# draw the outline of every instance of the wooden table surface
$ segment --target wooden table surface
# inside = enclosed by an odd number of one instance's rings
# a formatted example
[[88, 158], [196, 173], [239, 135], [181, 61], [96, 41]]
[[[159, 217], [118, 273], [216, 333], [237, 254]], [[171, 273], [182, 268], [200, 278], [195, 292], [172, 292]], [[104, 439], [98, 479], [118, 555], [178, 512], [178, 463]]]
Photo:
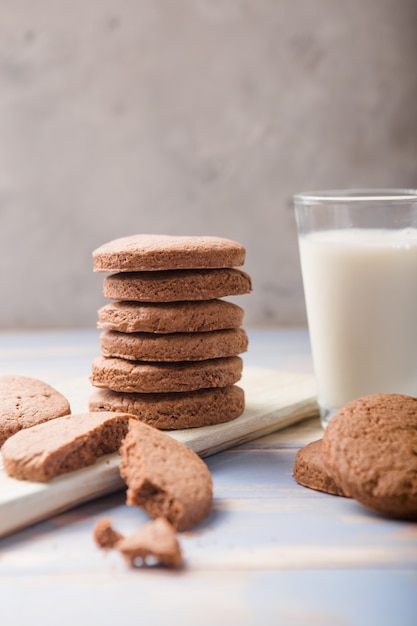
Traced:
[[[347, 626], [415, 626], [417, 622], [417, 524], [387, 519], [367, 511], [352, 500], [323, 494], [301, 487], [292, 478], [293, 459], [300, 446], [323, 435], [317, 417], [205, 459], [213, 475], [214, 505], [211, 517], [192, 531], [179, 535], [186, 565], [180, 572], [156, 568], [130, 570], [117, 552], [104, 553], [95, 546], [92, 535], [96, 521], [109, 516], [117, 529], [127, 534], [149, 519], [143, 511], [125, 505], [123, 491], [93, 501], [0, 539], [0, 622], [2, 626], [27, 625], [129, 625], [212, 626], [230, 625], [243, 626]], [[98, 332], [91, 331], [0, 333], [0, 374], [13, 373], [35, 376], [54, 385], [90, 374], [91, 362], [99, 351]], [[304, 373], [312, 373], [308, 336], [305, 330], [248, 330], [250, 345], [244, 364]]]

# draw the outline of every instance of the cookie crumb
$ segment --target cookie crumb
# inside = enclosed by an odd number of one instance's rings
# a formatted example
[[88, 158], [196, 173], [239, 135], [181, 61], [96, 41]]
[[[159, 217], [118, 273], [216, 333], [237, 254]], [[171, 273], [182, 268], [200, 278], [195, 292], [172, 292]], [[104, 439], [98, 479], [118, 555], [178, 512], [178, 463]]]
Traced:
[[114, 548], [120, 540], [124, 539], [123, 535], [117, 531], [111, 526], [111, 522], [109, 518], [105, 518], [98, 521], [95, 527], [93, 536], [96, 543], [99, 547], [105, 550], [109, 550]]

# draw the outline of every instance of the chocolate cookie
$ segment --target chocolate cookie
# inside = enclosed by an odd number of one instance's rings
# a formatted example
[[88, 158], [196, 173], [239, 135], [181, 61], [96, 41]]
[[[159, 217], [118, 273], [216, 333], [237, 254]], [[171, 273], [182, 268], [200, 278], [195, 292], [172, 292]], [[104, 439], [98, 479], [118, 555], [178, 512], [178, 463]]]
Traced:
[[70, 405], [68, 401], [61, 393], [46, 383], [34, 378], [17, 375], [2, 375], [0, 379], [0, 447], [10, 437], [20, 430], [28, 428], [35, 425], [70, 413]]
[[245, 331], [240, 328], [198, 333], [179, 333], [165, 334], [143, 333], [122, 333], [115, 331], [103, 331], [100, 338], [101, 354], [107, 357], [118, 357], [124, 359], [138, 361], [164, 362], [195, 361], [234, 356], [247, 351], [248, 339]]
[[251, 293], [251, 280], [248, 274], [238, 269], [201, 269], [199, 270], [172, 270], [149, 272], [150, 271], [111, 274], [103, 279], [103, 292], [105, 297], [112, 300], [151, 302], [200, 301]]
[[244, 312], [242, 308], [233, 303], [224, 300], [215, 299], [215, 300], [187, 302], [158, 303], [116, 302], [109, 303], [98, 310], [98, 328], [130, 333], [135, 332], [162, 333], [189, 332], [202, 332], [241, 327], [243, 320]]
[[8, 475], [18, 479], [39, 482], [47, 482], [56, 476], [68, 472], [93, 464], [99, 456], [117, 451], [120, 445], [122, 438], [126, 435], [130, 421], [136, 421], [135, 417], [131, 415], [112, 412], [94, 412], [83, 414], [69, 415], [36, 425], [18, 432], [6, 441], [1, 450], [5, 470]]
[[93, 386], [107, 388], [114, 391], [148, 393], [181, 392], [214, 387], [223, 387], [235, 384], [241, 378], [243, 362], [241, 358], [237, 356], [201, 361], [194, 361], [170, 363], [154, 363], [139, 361], [130, 361], [122, 359], [99, 356], [93, 362], [90, 380]]
[[180, 429], [204, 426], [223, 423], [237, 418], [243, 413], [245, 402], [243, 389], [235, 385], [220, 388], [204, 389], [188, 392], [166, 393], [125, 393], [112, 391], [108, 389], [97, 389], [91, 396], [89, 400], [89, 411], [108, 411], [125, 412], [137, 416], [139, 420], [159, 429]]
[[161, 431], [140, 422], [135, 422], [130, 427], [120, 449], [121, 458], [120, 473], [127, 485], [127, 504], [143, 507], [152, 518], [164, 517], [178, 530], [186, 530], [196, 525], [207, 517], [212, 508], [212, 479], [208, 467], [198, 455], [183, 444]]
[[344, 490], [339, 487], [328, 473], [324, 466], [321, 454], [321, 449], [322, 439], [309, 443], [309, 444], [298, 450], [295, 459], [293, 474], [294, 479], [300, 484], [308, 488], [328, 493], [334, 495], [345, 496]]
[[391, 516], [408, 519], [417, 519], [417, 398], [399, 394], [374, 394], [359, 398], [345, 405], [330, 421], [323, 436], [322, 447], [323, 462], [328, 472], [342, 489], [365, 506], [375, 511]]
[[245, 249], [243, 245], [225, 238], [205, 236], [174, 236], [154, 234], [139, 234], [116, 239], [102, 245], [93, 252], [94, 271], [119, 272], [151, 271], [173, 269], [222, 268], [240, 266], [245, 262]]

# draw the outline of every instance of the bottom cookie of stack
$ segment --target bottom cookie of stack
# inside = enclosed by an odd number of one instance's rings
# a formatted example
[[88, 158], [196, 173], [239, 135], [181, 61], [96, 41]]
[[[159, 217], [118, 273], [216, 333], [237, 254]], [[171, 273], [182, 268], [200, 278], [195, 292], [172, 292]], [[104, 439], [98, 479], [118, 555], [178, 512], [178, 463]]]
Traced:
[[204, 389], [188, 392], [152, 393], [130, 393], [116, 392], [105, 388], [96, 390], [90, 397], [89, 406], [89, 411], [110, 411], [125, 412], [135, 415], [143, 422], [162, 430], [180, 429], [218, 424], [233, 420], [243, 414], [245, 403], [244, 390], [235, 384], [220, 388]]
[[123, 411], [136, 415], [140, 420], [161, 429], [178, 429], [217, 424], [229, 421], [236, 418], [243, 413], [245, 404], [244, 391], [235, 384], [241, 379], [243, 363], [241, 358], [237, 356], [199, 361], [193, 361], [169, 363], [161, 362], [155, 363], [139, 361], [128, 361], [120, 358], [100, 356], [93, 361], [91, 380], [92, 385], [98, 388], [91, 396], [89, 402], [89, 411], [120, 411], [120, 406], [124, 407]]

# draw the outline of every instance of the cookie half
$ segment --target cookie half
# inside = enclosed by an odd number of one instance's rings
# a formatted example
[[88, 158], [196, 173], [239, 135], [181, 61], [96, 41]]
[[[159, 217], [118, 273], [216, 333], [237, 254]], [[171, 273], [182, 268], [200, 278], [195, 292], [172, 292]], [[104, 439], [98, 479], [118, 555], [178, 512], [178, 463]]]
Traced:
[[211, 511], [213, 491], [211, 474], [207, 466], [197, 454], [189, 448], [162, 431], [151, 427], [141, 422], [133, 423], [120, 448], [121, 459], [120, 466], [120, 473], [127, 485], [127, 504], [138, 506], [145, 509], [152, 518], [164, 517], [178, 530], [185, 530], [194, 526], [206, 518]]
[[359, 398], [346, 404], [332, 419], [326, 429], [322, 440], [322, 456], [326, 469], [343, 490], [365, 506], [373, 510], [390, 516], [407, 519], [417, 519], [417, 398], [399, 394], [374, 394]]
[[241, 358], [237, 356], [201, 361], [196, 361], [169, 363], [149, 363], [138, 361], [128, 361], [123, 359], [98, 356], [93, 362], [90, 380], [93, 386], [107, 388], [114, 391], [148, 393], [182, 392], [215, 387], [224, 387], [235, 384], [241, 378], [243, 363]]
[[118, 272], [147, 271], [181, 269], [223, 268], [239, 266], [243, 265], [245, 260], [245, 249], [243, 245], [229, 239], [210, 236], [176, 236], [153, 234], [138, 234], [116, 239], [102, 245], [93, 252], [94, 271]]
[[89, 411], [108, 411], [125, 412], [135, 415], [139, 420], [159, 429], [180, 429], [205, 426], [227, 422], [237, 418], [243, 413], [245, 406], [244, 390], [234, 384], [226, 387], [199, 390], [190, 392], [168, 393], [128, 393], [116, 392], [105, 388], [94, 391], [89, 400]]
[[17, 375], [2, 375], [0, 379], [0, 447], [10, 437], [19, 431], [35, 425], [71, 413], [69, 402], [62, 394], [45, 382], [34, 378]]
[[205, 301], [163, 303], [111, 302], [98, 310], [98, 328], [128, 333], [135, 332], [161, 333], [192, 332], [205, 332], [224, 329], [237, 328], [241, 326], [243, 322], [244, 312], [242, 308], [233, 303], [223, 300], [216, 299]]
[[296, 455], [293, 471], [293, 477], [298, 483], [306, 487], [334, 495], [345, 496], [344, 490], [340, 488], [326, 470], [324, 466], [321, 454], [321, 449], [322, 439], [310, 443], [299, 450]]
[[56, 476], [93, 464], [99, 456], [117, 451], [123, 438], [126, 434], [131, 420], [137, 420], [133, 415], [110, 412], [92, 413], [69, 415], [46, 422], [18, 432], [7, 440], [1, 451], [5, 470], [7, 474], [17, 479], [41, 482], [47, 482]]
[[189, 270], [121, 273], [112, 274], [104, 278], [103, 285], [103, 292], [105, 297], [111, 300], [153, 302], [197, 301], [208, 300], [251, 293], [251, 280], [248, 274], [238, 269], [203, 269], [201, 270]]
[[103, 331], [100, 338], [101, 352], [105, 357], [117, 357], [129, 360], [138, 360], [156, 362], [194, 361], [234, 356], [246, 352], [248, 345], [247, 333], [241, 328], [198, 333], [178, 333], [166, 334], [142, 333], [122, 333], [115, 331]]

